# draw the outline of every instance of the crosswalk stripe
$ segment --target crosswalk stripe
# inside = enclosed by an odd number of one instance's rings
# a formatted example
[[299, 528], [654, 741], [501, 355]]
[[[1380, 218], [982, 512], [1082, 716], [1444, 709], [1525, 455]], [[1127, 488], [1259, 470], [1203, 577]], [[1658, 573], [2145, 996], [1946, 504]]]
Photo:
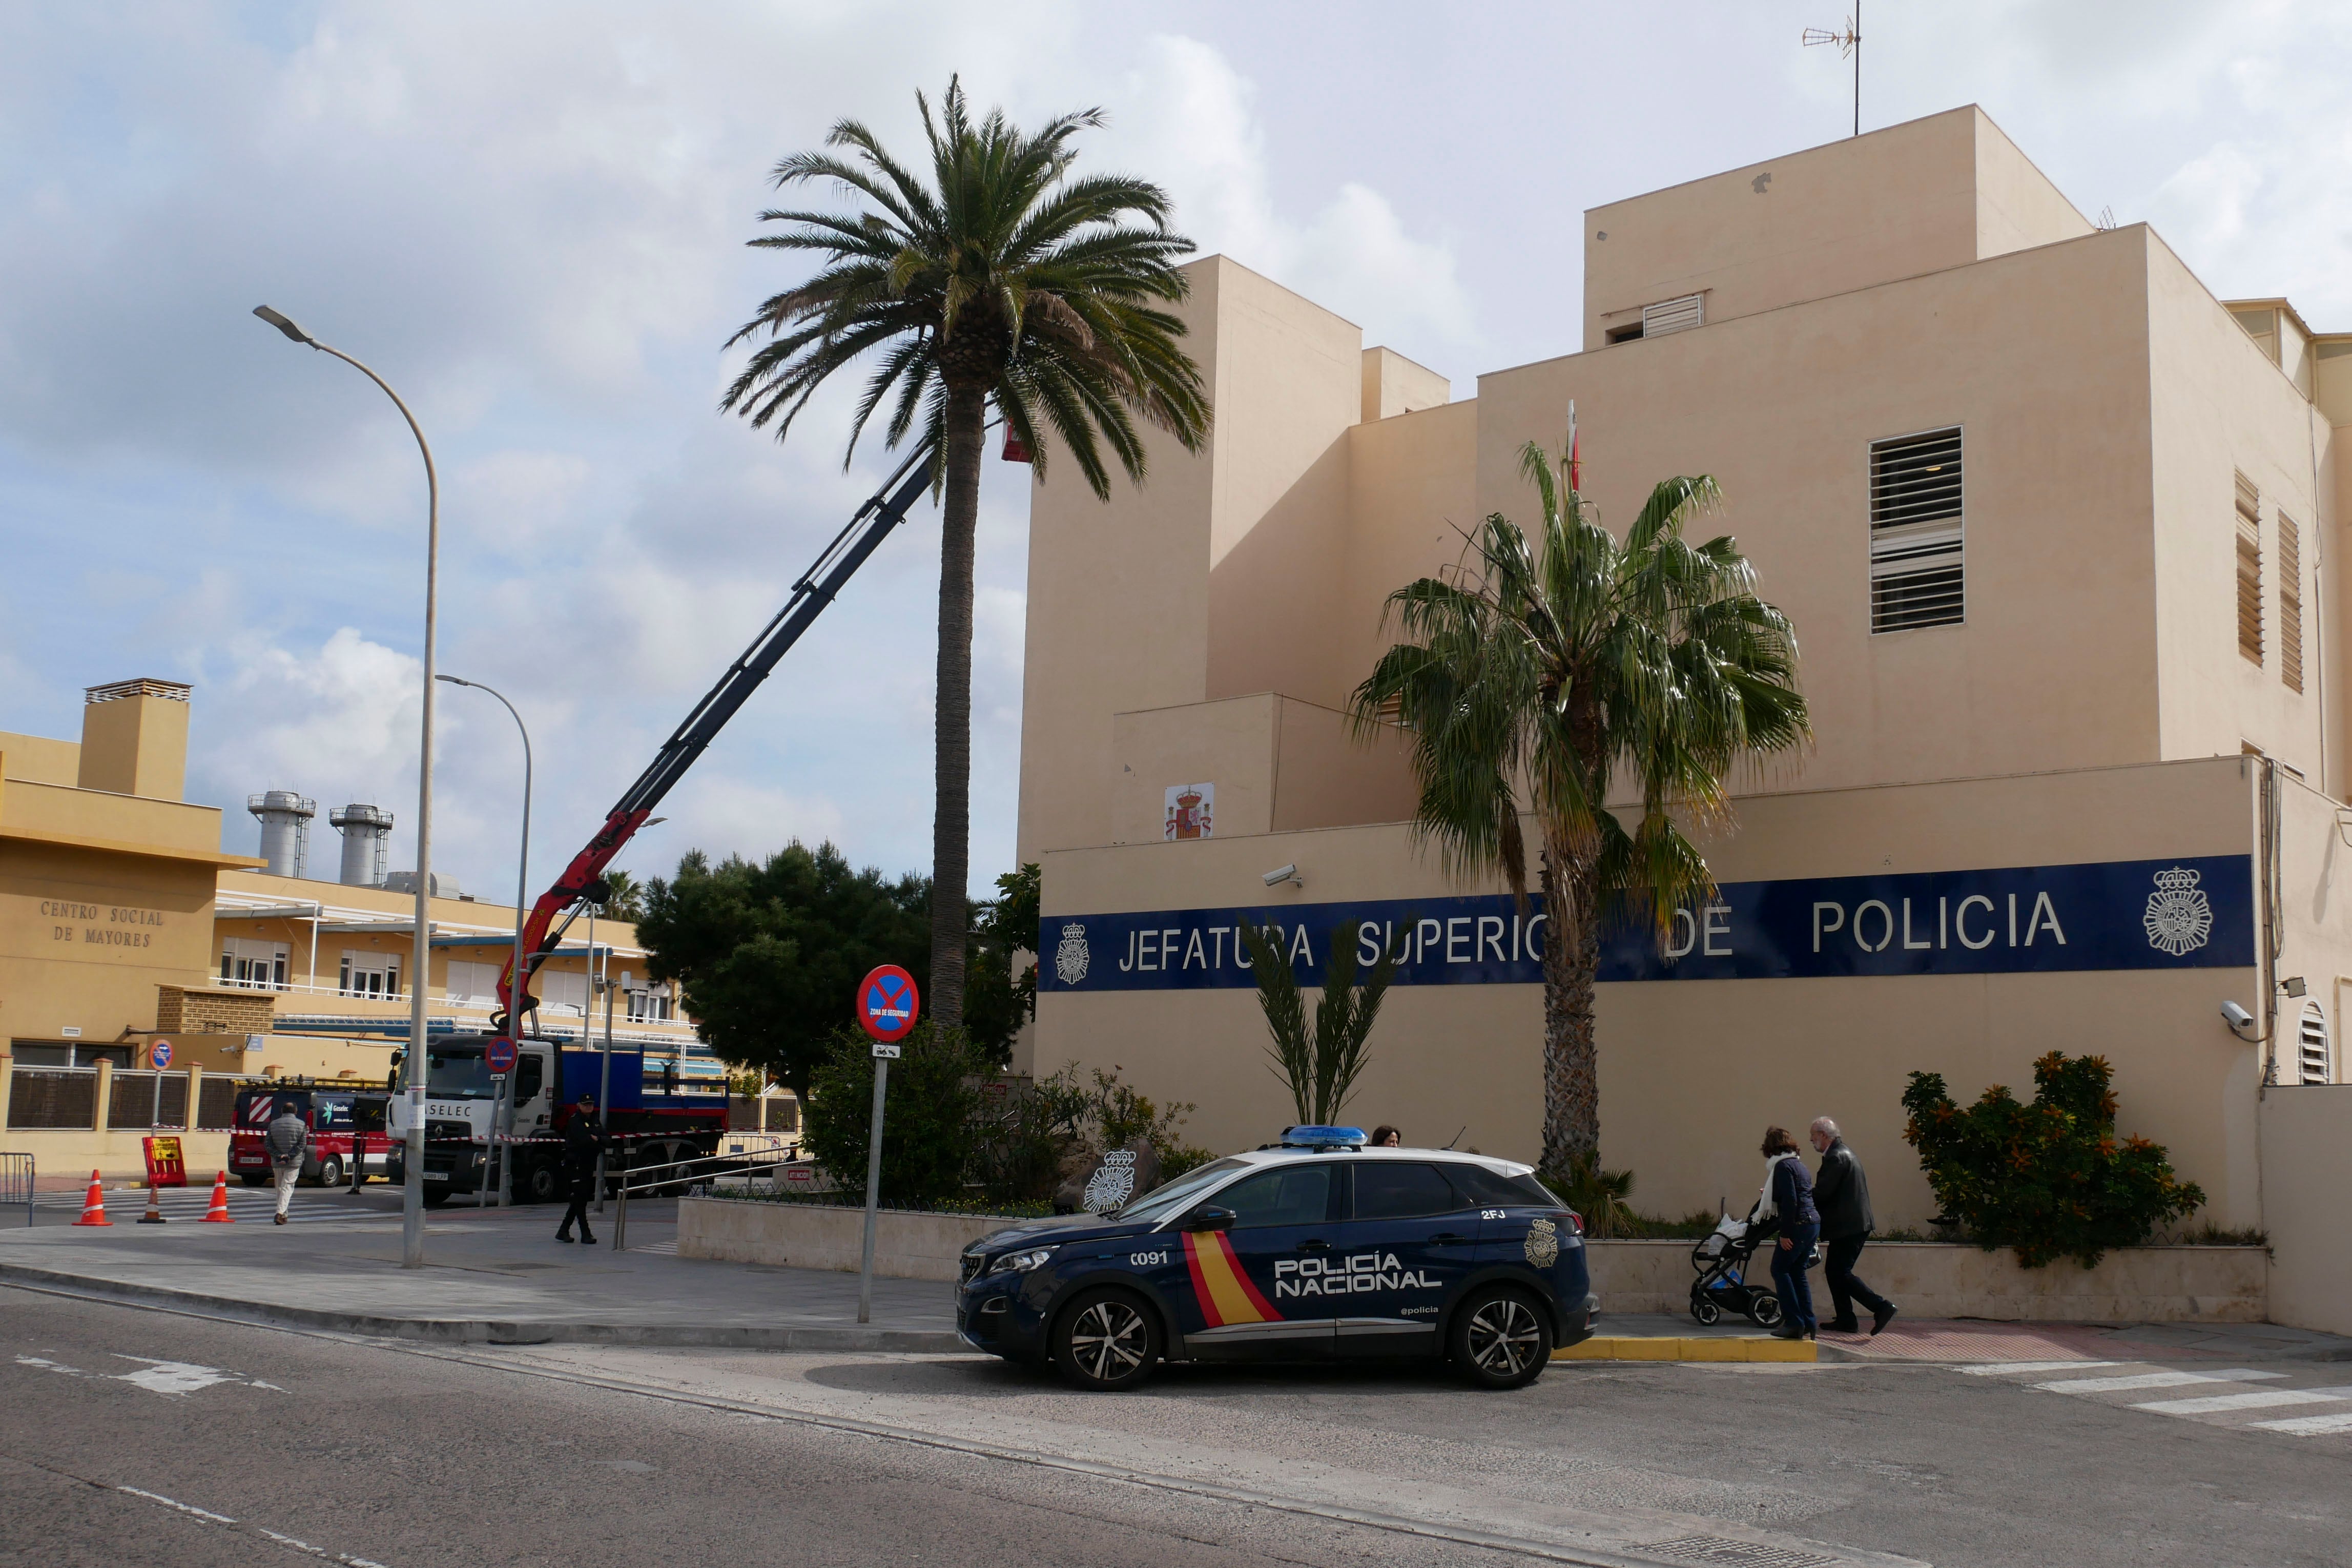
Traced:
[[2237, 1394], [2204, 1396], [2183, 1399], [2137, 1404], [2132, 1408], [2169, 1415], [2183, 1415], [2301, 1404], [2340, 1403], [2352, 1396], [2352, 1393], [2326, 1390], [2272, 1389]]
[[2049, 1381], [2029, 1385], [2038, 1390], [2077, 1394], [2118, 1392], [2179, 1386], [2217, 1382], [2242, 1382], [2280, 1378], [2286, 1374], [2276, 1372], [2239, 1369], [2205, 1373], [2155, 1373], [2124, 1376]]
[[2011, 1363], [1999, 1363], [1968, 1366], [1961, 1369], [1965, 1374], [1981, 1376], [2020, 1374], [2112, 1367], [2122, 1363], [2111, 1361], [2087, 1360], [2078, 1361]]
[[2352, 1412], [2336, 1412], [2328, 1414], [2250, 1423], [2250, 1427], [2295, 1436], [2309, 1436], [2352, 1432]]

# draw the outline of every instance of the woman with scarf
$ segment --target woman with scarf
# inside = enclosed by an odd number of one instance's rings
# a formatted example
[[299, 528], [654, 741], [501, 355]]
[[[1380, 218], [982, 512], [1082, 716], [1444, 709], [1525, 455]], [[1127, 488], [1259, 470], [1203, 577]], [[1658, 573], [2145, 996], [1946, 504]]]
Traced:
[[1800, 1157], [1795, 1141], [1784, 1128], [1769, 1127], [1761, 1147], [1768, 1163], [1767, 1180], [1751, 1219], [1759, 1224], [1769, 1222], [1780, 1232], [1770, 1268], [1782, 1310], [1782, 1323], [1772, 1331], [1775, 1337], [1790, 1340], [1814, 1337], [1817, 1327], [1807, 1273], [1820, 1232], [1820, 1217], [1813, 1202], [1811, 1176]]

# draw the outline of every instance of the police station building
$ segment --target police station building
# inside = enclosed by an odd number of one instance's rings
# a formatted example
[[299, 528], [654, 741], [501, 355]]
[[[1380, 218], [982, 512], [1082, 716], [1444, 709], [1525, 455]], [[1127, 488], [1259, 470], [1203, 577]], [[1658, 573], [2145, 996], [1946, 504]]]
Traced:
[[1599, 1001], [1603, 1161], [1636, 1171], [1638, 1206], [1672, 1215], [1753, 1194], [1763, 1126], [1836, 1116], [1870, 1168], [1882, 1226], [1920, 1223], [1932, 1212], [1898, 1100], [1912, 1070], [1941, 1072], [1963, 1100], [1999, 1082], [2031, 1096], [2032, 1060], [2054, 1048], [2113, 1062], [2124, 1130], [2163, 1141], [2221, 1225], [2262, 1224], [2263, 1106], [2345, 1078], [2336, 1037], [2352, 994], [2352, 814], [2346, 813], [2345, 625], [2332, 554], [2352, 460], [2352, 334], [2314, 334], [2285, 300], [2218, 300], [2148, 226], [2095, 227], [1974, 107], [1620, 202], [1585, 215], [1584, 352], [1481, 374], [1471, 400], [1318, 306], [1222, 257], [1193, 263], [1187, 314], [1217, 417], [1200, 456], [1159, 445], [1149, 485], [1099, 503], [1064, 466], [1033, 495], [1019, 853], [1045, 868], [1040, 999], [1030, 1066], [1112, 1066], [1152, 1097], [1198, 1102], [1187, 1134], [1219, 1150], [1264, 1142], [1289, 1120], [1236, 928], [1275, 923], [1304, 983], [1319, 983], [1332, 942], [1405, 947], [1349, 1119], [1525, 1160], [1539, 1150], [1542, 918], [1496, 886], [1454, 882], [1409, 830], [1415, 793], [1402, 737], [1352, 742], [1342, 710], [1381, 648], [1384, 595], [1457, 558], [1465, 530], [1490, 512], [1534, 517], [1516, 455], [1528, 439], [1557, 444], [1576, 402], [1587, 496], [1619, 527], [1664, 477], [1712, 473], [1727, 499], [1722, 517], [1799, 632], [1816, 743], [1740, 787], [1736, 819], [1704, 840], [1720, 896], [1676, 914], [1666, 943], [1627, 932], [1606, 949]]

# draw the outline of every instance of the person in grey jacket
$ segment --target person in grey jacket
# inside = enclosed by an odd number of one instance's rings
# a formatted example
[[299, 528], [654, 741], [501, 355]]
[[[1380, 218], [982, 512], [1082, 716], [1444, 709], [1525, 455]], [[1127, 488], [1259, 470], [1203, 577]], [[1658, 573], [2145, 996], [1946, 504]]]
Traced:
[[1861, 1330], [1853, 1310], [1856, 1301], [1872, 1310], [1874, 1337], [1896, 1315], [1896, 1308], [1853, 1275], [1853, 1266], [1874, 1226], [1866, 1177], [1856, 1157], [1844, 1142], [1834, 1121], [1824, 1116], [1811, 1122], [1809, 1139], [1822, 1158], [1812, 1186], [1825, 1256], [1825, 1278], [1833, 1306], [1833, 1321], [1825, 1327], [1833, 1332], [1859, 1333]]
[[288, 1224], [288, 1211], [295, 1187], [302, 1173], [310, 1133], [300, 1112], [291, 1099], [280, 1100], [278, 1115], [269, 1122], [264, 1137], [265, 1147], [276, 1176], [277, 1202], [274, 1224]]

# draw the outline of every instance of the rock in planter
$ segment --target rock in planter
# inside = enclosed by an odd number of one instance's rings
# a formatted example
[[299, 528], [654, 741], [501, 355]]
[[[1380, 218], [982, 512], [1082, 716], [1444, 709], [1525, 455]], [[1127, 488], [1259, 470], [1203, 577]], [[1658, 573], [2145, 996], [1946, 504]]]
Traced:
[[1121, 1147], [1093, 1157], [1055, 1194], [1054, 1205], [1057, 1213], [1092, 1212], [1104, 1214], [1160, 1185], [1160, 1161], [1148, 1138], [1139, 1137]]

